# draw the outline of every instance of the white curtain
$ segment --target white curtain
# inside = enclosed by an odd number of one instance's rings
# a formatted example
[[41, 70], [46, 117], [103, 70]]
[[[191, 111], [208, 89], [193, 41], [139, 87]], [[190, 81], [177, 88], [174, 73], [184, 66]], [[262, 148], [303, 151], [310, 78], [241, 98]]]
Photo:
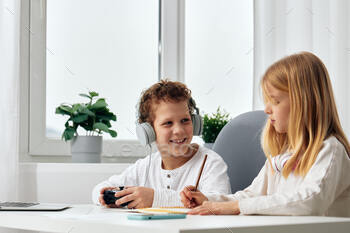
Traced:
[[0, 107], [1, 111], [0, 116], [1, 127], [0, 142], [0, 201], [9, 201], [17, 199], [18, 177], [18, 151], [19, 123], [19, 61], [20, 7], [20, 0], [0, 0], [0, 85]]
[[[0, 0], [0, 86], [0, 120], [1, 124], [0, 145], [0, 201], [8, 201], [17, 200], [18, 194], [18, 151], [19, 123], [19, 57], [20, 25], [20, 0]], [[0, 233], [18, 233], [20, 230], [0, 228]]]
[[285, 56], [302, 51], [310, 51], [320, 57], [328, 69], [332, 82], [341, 122], [346, 134], [350, 139], [350, 106], [349, 95], [350, 84], [349, 77], [350, 45], [349, 41], [350, 37], [350, 19], [348, 15], [350, 11], [350, 2], [347, 0], [255, 0], [254, 3], [254, 31], [255, 35], [254, 50], [254, 79], [256, 96], [254, 96], [254, 109], [262, 109], [263, 107], [259, 82], [261, 77], [266, 69], [275, 61]]

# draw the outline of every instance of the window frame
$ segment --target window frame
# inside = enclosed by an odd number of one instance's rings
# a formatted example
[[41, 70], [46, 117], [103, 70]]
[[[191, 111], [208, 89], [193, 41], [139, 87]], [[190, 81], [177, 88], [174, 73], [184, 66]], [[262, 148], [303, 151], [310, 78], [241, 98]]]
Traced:
[[[23, 38], [21, 42], [21, 52], [22, 56], [21, 60], [23, 69], [22, 76], [24, 81], [21, 84], [21, 109], [24, 116], [21, 120], [21, 152], [30, 156], [24, 160], [29, 160], [34, 156], [70, 156], [70, 144], [59, 139], [51, 139], [46, 137], [46, 28], [46, 0], [28, 0], [22, 2], [21, 13], [23, 28], [28, 30], [22, 30]], [[184, 81], [184, 13], [185, 0], [159, 0], [159, 45], [158, 62], [159, 66], [158, 77], [166, 77], [172, 80], [180, 81]], [[137, 140], [111, 140], [105, 139], [103, 142], [103, 157], [141, 157], [146, 155], [146, 148], [142, 146]]]

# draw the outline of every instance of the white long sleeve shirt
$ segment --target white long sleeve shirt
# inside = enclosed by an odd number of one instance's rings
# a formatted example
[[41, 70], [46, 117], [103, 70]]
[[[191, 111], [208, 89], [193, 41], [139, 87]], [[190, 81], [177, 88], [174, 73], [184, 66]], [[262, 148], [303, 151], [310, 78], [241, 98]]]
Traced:
[[227, 194], [231, 193], [231, 189], [227, 172], [227, 165], [219, 155], [213, 151], [199, 145], [199, 148], [195, 155], [181, 167], [171, 170], [166, 170], [162, 169], [162, 161], [160, 153], [158, 152], [136, 162], [119, 175], [113, 175], [107, 180], [95, 186], [92, 193], [92, 199], [95, 204], [99, 204], [99, 199], [100, 191], [103, 187], [118, 186], [142, 186], [152, 188], [154, 189], [154, 198], [152, 207], [183, 206], [181, 202], [180, 193], [185, 186], [190, 185], [195, 185], [205, 154], [208, 154], [207, 160], [201, 176], [198, 188], [202, 192], [207, 195], [214, 194]]
[[243, 190], [230, 195], [208, 195], [209, 201], [229, 201], [238, 200], [241, 213], [244, 214], [286, 215], [308, 215], [345, 216], [350, 217], [350, 160], [343, 145], [335, 138], [335, 137], [331, 137], [324, 141], [323, 146], [317, 157], [315, 162], [305, 177], [297, 176], [291, 173], [286, 180], [279, 171], [272, 173], [269, 162], [267, 161], [256, 178], [255, 178], [250, 186]]

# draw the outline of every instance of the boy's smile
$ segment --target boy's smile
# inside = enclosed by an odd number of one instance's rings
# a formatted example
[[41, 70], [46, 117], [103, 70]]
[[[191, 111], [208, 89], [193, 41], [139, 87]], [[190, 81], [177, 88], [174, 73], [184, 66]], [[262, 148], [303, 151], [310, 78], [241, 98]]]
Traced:
[[154, 118], [153, 125], [156, 135], [156, 142], [159, 150], [162, 155], [177, 156], [185, 156], [188, 154], [190, 145], [193, 135], [193, 127], [187, 101], [176, 102], [170, 101], [160, 101], [159, 103], [154, 105], [155, 109], [153, 110]]
[[181, 139], [177, 140], [171, 140], [169, 141], [177, 144], [183, 144], [186, 140], [186, 138], [182, 139], [181, 141]]

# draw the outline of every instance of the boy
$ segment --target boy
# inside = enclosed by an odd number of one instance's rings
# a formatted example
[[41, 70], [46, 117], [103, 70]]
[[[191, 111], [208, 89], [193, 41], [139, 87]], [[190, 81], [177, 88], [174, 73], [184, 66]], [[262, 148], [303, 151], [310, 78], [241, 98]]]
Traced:
[[92, 194], [94, 203], [106, 206], [103, 197], [103, 191], [114, 189], [119, 186], [129, 186], [122, 191], [117, 192], [115, 196], [122, 197], [109, 207], [119, 207], [124, 203], [128, 203], [127, 208], [134, 208], [158, 207], [175, 206], [182, 206], [180, 195], [180, 191], [188, 184], [195, 184], [205, 155], [209, 154], [202, 173], [198, 188], [204, 193], [209, 194], [226, 194], [231, 192], [230, 188], [229, 179], [227, 175], [227, 166], [221, 157], [213, 151], [196, 144], [191, 144], [193, 133], [193, 128], [191, 117], [195, 108], [195, 104], [191, 97], [191, 91], [182, 83], [163, 80], [153, 85], [142, 94], [138, 111], [139, 111], [138, 122], [143, 123], [148, 122], [155, 135], [155, 142], [159, 151], [152, 155], [138, 161], [127, 169], [121, 175], [115, 175], [95, 187]]

